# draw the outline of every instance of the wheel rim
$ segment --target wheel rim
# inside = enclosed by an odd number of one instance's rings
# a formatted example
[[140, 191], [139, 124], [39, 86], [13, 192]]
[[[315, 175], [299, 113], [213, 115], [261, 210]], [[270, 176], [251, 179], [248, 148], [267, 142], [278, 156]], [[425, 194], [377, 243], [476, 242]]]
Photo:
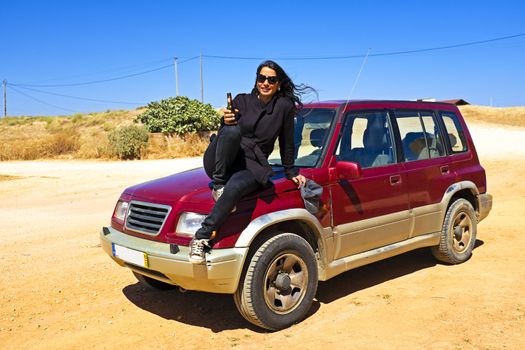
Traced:
[[469, 215], [464, 212], [460, 212], [456, 217], [453, 223], [452, 229], [453, 241], [453, 247], [456, 252], [461, 253], [468, 249], [472, 236], [472, 221]]
[[265, 301], [268, 307], [273, 311], [279, 314], [285, 314], [294, 310], [300, 303], [304, 297], [307, 289], [308, 279], [308, 272], [306, 264], [302, 258], [294, 253], [290, 252], [278, 255], [269, 266], [265, 275], [264, 291]]

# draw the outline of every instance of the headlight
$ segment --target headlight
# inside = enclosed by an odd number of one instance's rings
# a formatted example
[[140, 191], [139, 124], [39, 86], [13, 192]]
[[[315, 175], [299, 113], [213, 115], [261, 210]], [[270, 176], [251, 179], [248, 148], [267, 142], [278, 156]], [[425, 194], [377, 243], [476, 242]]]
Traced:
[[122, 221], [124, 221], [128, 210], [129, 204], [128, 202], [120, 201], [118, 201], [114, 213], [114, 217], [119, 220]]
[[200, 228], [202, 223], [207, 215], [190, 212], [185, 212], [181, 214], [177, 226], [176, 233], [181, 236], [193, 237], [198, 229]]

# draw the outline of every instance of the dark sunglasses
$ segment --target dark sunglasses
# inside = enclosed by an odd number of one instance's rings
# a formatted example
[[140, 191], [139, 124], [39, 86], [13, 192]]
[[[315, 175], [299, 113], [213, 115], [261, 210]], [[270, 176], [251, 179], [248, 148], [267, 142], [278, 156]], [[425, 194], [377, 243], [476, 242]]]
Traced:
[[257, 77], [257, 81], [260, 83], [264, 83], [267, 79], [268, 81], [268, 83], [272, 85], [277, 83], [278, 81], [278, 80], [277, 76], [266, 76], [262, 74], [258, 74]]

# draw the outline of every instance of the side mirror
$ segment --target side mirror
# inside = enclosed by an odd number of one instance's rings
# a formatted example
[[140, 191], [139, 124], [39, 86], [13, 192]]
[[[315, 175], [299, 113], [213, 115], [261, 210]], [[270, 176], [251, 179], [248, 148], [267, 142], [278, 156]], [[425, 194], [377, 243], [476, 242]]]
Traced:
[[337, 178], [340, 179], [347, 179], [345, 180], [357, 179], [361, 177], [362, 175], [362, 171], [361, 167], [358, 163], [342, 161], [338, 161], [336, 164], [335, 168], [337, 173]]

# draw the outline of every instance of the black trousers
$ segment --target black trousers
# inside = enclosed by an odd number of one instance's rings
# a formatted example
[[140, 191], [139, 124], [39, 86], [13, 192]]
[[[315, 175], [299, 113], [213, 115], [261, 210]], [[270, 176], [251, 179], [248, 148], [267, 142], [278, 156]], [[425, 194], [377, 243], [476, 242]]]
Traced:
[[215, 204], [211, 212], [204, 220], [201, 227], [196, 233], [195, 237], [198, 239], [209, 239], [213, 231], [218, 230], [241, 198], [246, 195], [256, 190], [260, 185], [257, 181], [254, 176], [246, 167], [242, 151], [240, 147], [241, 138], [240, 127], [237, 125], [226, 125], [219, 130], [218, 134], [209, 145], [204, 155], [204, 167], [207, 174], [213, 181], [214, 189], [224, 185], [224, 191], [222, 195]]

